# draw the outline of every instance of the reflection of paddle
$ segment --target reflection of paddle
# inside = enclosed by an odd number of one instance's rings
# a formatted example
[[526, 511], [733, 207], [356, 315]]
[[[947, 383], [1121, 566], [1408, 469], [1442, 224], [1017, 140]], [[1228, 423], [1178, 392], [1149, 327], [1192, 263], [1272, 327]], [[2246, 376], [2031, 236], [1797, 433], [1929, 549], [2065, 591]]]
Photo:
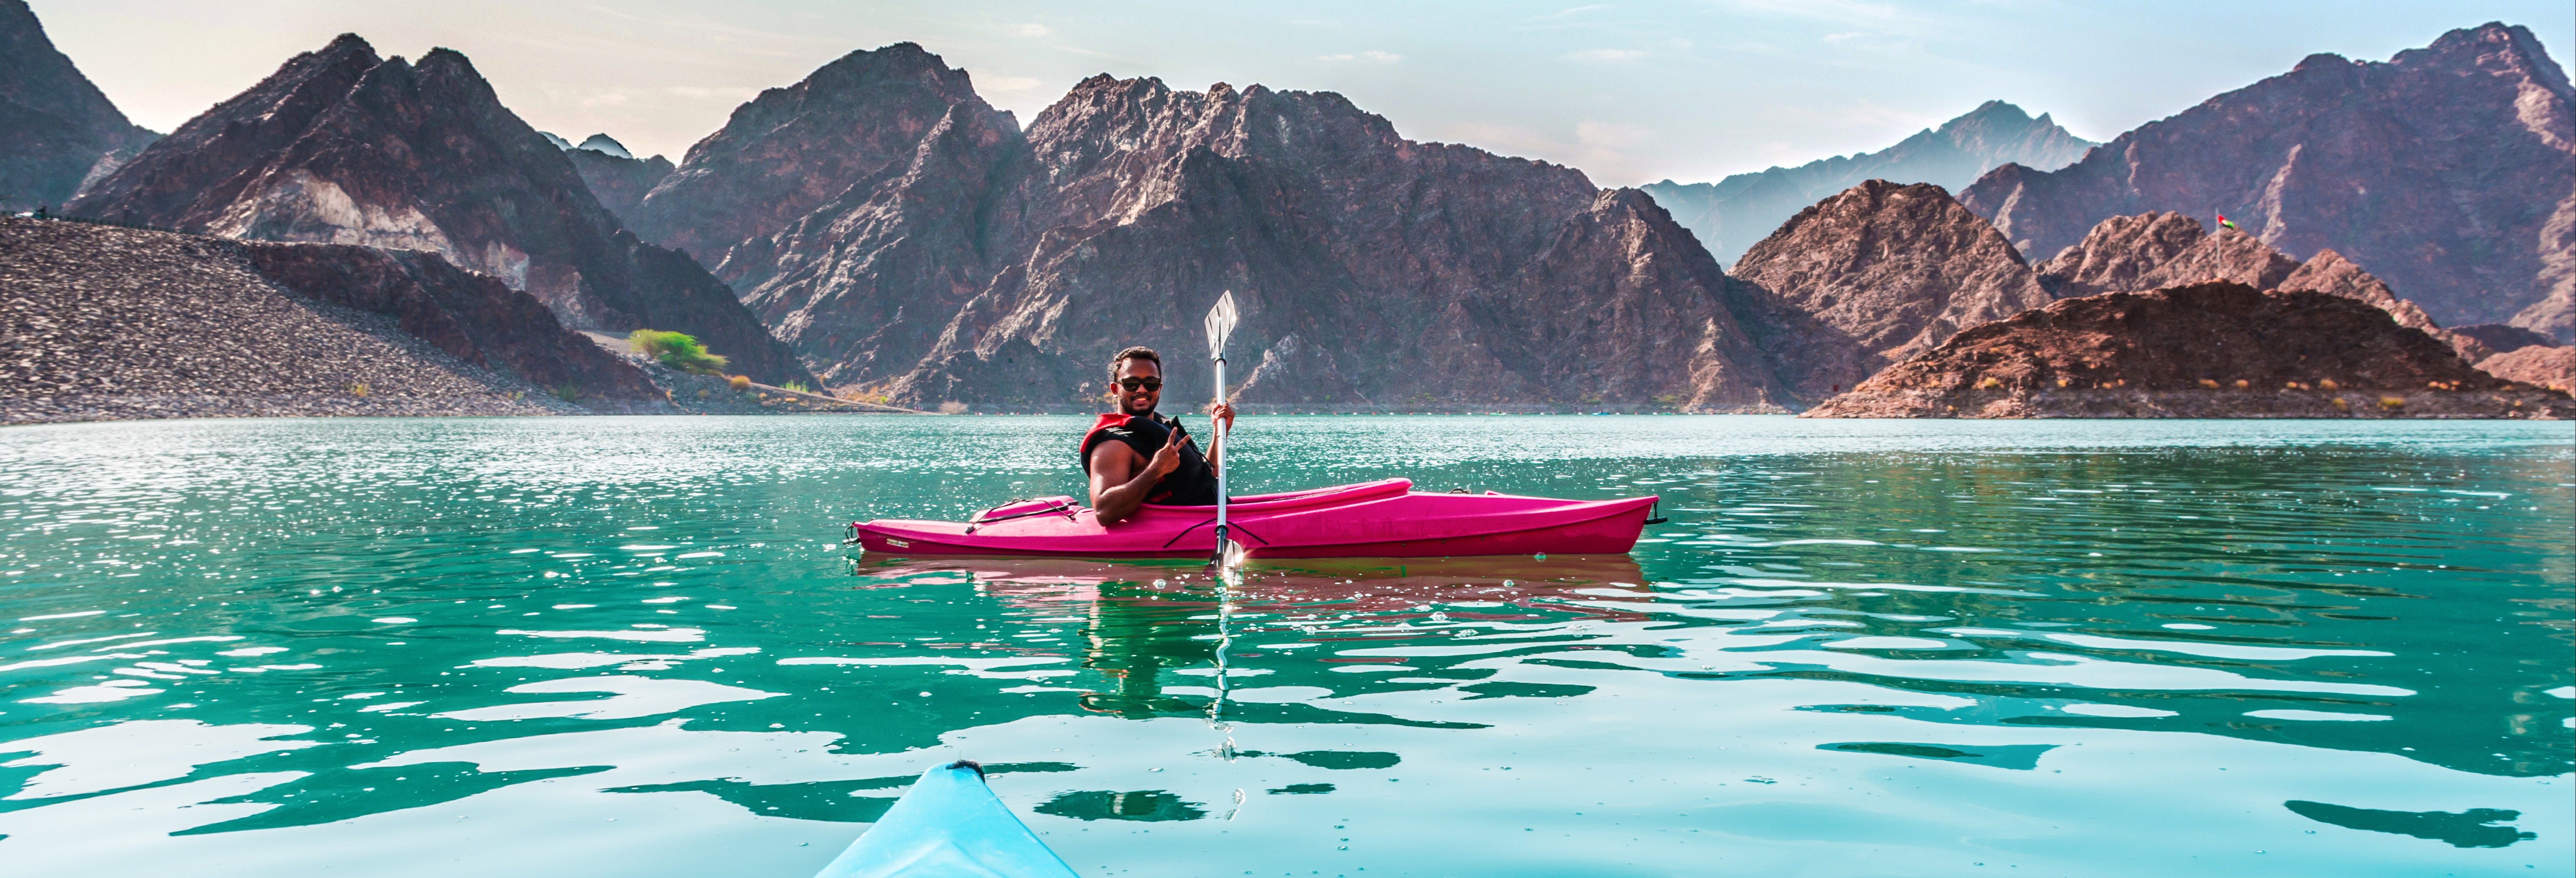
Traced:
[[[1240, 553], [1228, 538], [1227, 511], [1227, 472], [1231, 467], [1231, 461], [1223, 460], [1222, 451], [1228, 428], [1221, 417], [1215, 420], [1216, 436], [1209, 455], [1220, 462], [1217, 472], [1217, 513], [1215, 529], [1215, 543], [1210, 560], [1210, 564], [1222, 566], [1239, 559]], [[1220, 403], [1226, 401], [1224, 346], [1228, 337], [1238, 321], [1238, 313], [1230, 290], [1223, 293], [1204, 320], [1215, 372], [1215, 400]]]

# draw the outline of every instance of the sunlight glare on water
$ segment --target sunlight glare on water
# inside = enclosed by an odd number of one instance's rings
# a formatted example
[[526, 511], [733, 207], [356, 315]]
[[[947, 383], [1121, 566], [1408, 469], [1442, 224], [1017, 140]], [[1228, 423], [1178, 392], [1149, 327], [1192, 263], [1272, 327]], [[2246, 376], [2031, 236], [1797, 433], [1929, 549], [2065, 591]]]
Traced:
[[1590, 498], [1660, 494], [1662, 515], [1632, 556], [1253, 563], [1223, 589], [1192, 563], [858, 558], [837, 543], [852, 518], [958, 518], [1012, 498], [1081, 493], [1071, 450], [1081, 417], [820, 417], [184, 421], [5, 428], [0, 439], [0, 858], [9, 875], [813, 875], [931, 763], [976, 758], [1005, 802], [1084, 875], [2568, 875], [2576, 715], [2576, 437], [2565, 424], [2475, 422], [1874, 422], [1751, 417], [1246, 417], [1236, 435], [1234, 489], [1254, 494], [1406, 475], [1423, 487]]

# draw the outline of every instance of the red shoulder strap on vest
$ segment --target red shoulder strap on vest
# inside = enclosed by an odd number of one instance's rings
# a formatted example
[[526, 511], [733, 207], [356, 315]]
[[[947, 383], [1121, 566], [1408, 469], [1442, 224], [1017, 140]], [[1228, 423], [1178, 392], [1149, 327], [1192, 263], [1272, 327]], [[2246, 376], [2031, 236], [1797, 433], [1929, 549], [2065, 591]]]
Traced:
[[1095, 441], [1105, 430], [1127, 426], [1135, 417], [1121, 413], [1102, 413], [1098, 417], [1094, 425], [1083, 437], [1078, 447], [1078, 455], [1081, 459], [1083, 469], [1088, 473], [1088, 453]]

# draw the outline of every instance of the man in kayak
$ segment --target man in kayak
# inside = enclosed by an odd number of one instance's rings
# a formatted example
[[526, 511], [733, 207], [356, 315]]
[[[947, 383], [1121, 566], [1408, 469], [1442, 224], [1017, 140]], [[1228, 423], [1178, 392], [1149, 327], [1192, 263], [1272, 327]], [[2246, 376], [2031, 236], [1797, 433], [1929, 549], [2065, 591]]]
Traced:
[[[1205, 456], [1177, 419], [1156, 413], [1162, 384], [1159, 355], [1147, 347], [1131, 347], [1119, 352], [1110, 363], [1112, 397], [1119, 410], [1101, 416], [1081, 442], [1080, 455], [1089, 480], [1089, 502], [1103, 525], [1131, 518], [1141, 504], [1215, 505], [1217, 497], [1216, 467], [1222, 465], [1222, 447], [1214, 460]], [[1211, 405], [1208, 412], [1230, 431], [1235, 417], [1230, 405], [1222, 402]]]

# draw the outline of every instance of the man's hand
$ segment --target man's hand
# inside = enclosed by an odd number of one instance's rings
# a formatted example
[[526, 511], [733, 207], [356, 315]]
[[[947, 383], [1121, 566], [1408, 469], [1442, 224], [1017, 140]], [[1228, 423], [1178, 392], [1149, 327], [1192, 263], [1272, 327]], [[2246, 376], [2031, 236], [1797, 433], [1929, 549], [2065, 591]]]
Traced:
[[1100, 522], [1105, 525], [1122, 521], [1132, 516], [1163, 478], [1176, 470], [1180, 463], [1181, 446], [1188, 438], [1185, 432], [1175, 429], [1151, 458], [1138, 454], [1131, 446], [1115, 441], [1097, 443], [1091, 454], [1090, 500]]
[[1213, 402], [1207, 408], [1207, 413], [1221, 425], [1222, 429], [1230, 431], [1234, 422], [1235, 412], [1230, 403], [1220, 402]]
[[1174, 428], [1169, 434], [1166, 445], [1158, 449], [1146, 466], [1152, 480], [1157, 481], [1175, 471], [1181, 462], [1180, 454], [1182, 442], [1187, 438], [1183, 431]]

